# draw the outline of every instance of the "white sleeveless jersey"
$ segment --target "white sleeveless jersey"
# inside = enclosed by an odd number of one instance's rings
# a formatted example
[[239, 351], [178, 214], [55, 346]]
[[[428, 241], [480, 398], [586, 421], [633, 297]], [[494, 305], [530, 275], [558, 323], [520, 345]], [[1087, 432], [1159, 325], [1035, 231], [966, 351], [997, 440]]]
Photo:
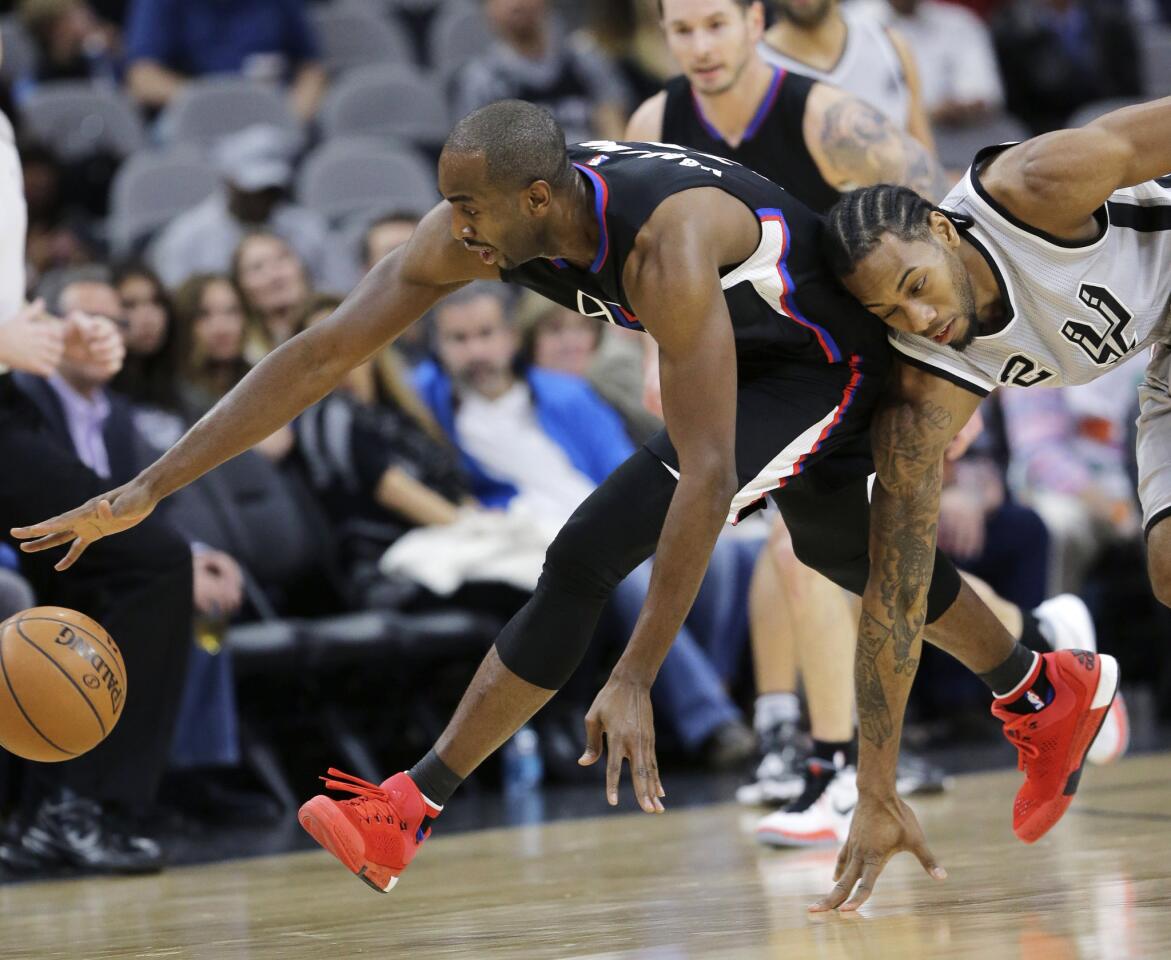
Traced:
[[821, 71], [781, 53], [763, 41], [758, 44], [759, 53], [767, 62], [836, 86], [871, 104], [900, 128], [906, 129], [910, 111], [910, 91], [902, 62], [886, 28], [873, 17], [846, 6], [840, 10], [848, 27], [844, 49], [836, 65], [830, 71]]
[[905, 358], [983, 396], [999, 386], [1063, 386], [1088, 382], [1155, 342], [1171, 340], [1171, 176], [1114, 192], [1094, 216], [1099, 224], [1098, 237], [1082, 242], [1060, 240], [1021, 222], [986, 193], [974, 171], [990, 156], [1006, 146], [982, 150], [963, 178], [939, 205], [956, 218], [962, 232], [990, 264], [1008, 309], [1008, 322], [999, 332], [976, 338], [963, 352], [913, 334], [891, 331], [891, 344]]

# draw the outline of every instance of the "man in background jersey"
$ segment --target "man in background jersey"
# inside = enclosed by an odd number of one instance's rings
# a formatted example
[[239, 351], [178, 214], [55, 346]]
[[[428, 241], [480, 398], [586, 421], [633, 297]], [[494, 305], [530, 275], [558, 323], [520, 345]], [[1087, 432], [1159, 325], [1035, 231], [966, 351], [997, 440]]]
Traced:
[[669, 49], [684, 73], [638, 107], [627, 126], [626, 138], [681, 144], [732, 159], [766, 176], [818, 212], [826, 212], [845, 190], [882, 182], [905, 184], [927, 195], [942, 195], [945, 189], [930, 151], [886, 115], [857, 94], [765, 62], [757, 49], [764, 32], [764, 9], [759, 0], [661, 0], [662, 23]]
[[[582, 504], [551, 544], [537, 589], [496, 640], [434, 748], [413, 767], [377, 785], [332, 771], [327, 786], [357, 795], [346, 802], [315, 796], [299, 812], [302, 825], [355, 874], [379, 891], [389, 891], [414, 857], [451, 793], [565, 683], [583, 657], [608, 594], [630, 569], [656, 555], [646, 602], [627, 647], [586, 717], [588, 765], [607, 752], [607, 796], [616, 805], [623, 760], [629, 760], [637, 801], [646, 813], [663, 811], [649, 688], [692, 603], [722, 524], [775, 500], [802, 560], [857, 593], [868, 575], [867, 479], [873, 468], [868, 422], [883, 386], [890, 357], [884, 333], [824, 268], [822, 219], [767, 179], [728, 160], [680, 148], [602, 140], [566, 148], [563, 131], [545, 109], [507, 100], [481, 109], [457, 123], [439, 159], [439, 183], [445, 199], [424, 218], [410, 241], [376, 266], [336, 312], [273, 351], [170, 450], [132, 481], [49, 521], [15, 531], [29, 553], [70, 544], [58, 567], [65, 570], [95, 541], [138, 524], [166, 496], [254, 444], [334, 388], [347, 373], [448, 295], [475, 278], [514, 282], [586, 314], [651, 333], [659, 345], [665, 430], [614, 471]], [[1010, 677], [1022, 696], [1036, 696], [1024, 671], [1033, 661], [959, 577], [950, 561], [937, 553], [928, 564], [931, 637], [991, 684]], [[912, 812], [895, 799], [898, 834], [881, 838], [893, 850], [910, 850], [936, 880], [946, 875], [927, 848]], [[1090, 705], [1061, 688], [1072, 703], [1056, 733], [1079, 723]], [[1045, 809], [1068, 802], [1052, 793], [1039, 799]], [[884, 768], [867, 773], [881, 783]]]
[[900, 127], [905, 129], [934, 153], [934, 144], [930, 124], [922, 100], [918, 75], [913, 56], [904, 40], [869, 17], [848, 7], [840, 9], [838, 0], [772, 0], [779, 20], [765, 33], [759, 47], [761, 55], [767, 62], [835, 85], [870, 103]]
[[[858, 699], [864, 769], [893, 768], [900, 727], [884, 721], [900, 715], [917, 666], [925, 607], [924, 560], [935, 547], [944, 448], [987, 393], [998, 387], [1060, 386], [1091, 381], [1148, 346], [1153, 348], [1140, 398], [1137, 450], [1150, 575], [1156, 597], [1171, 604], [1171, 209], [1171, 97], [1109, 113], [1081, 129], [1056, 131], [1016, 145], [985, 148], [938, 208], [908, 189], [884, 185], [851, 192], [831, 211], [829, 245], [835, 270], [852, 293], [890, 328], [899, 360], [888, 400], [873, 423], [878, 476], [871, 511], [873, 562], [864, 597], [859, 642], [859, 672], [872, 675], [868, 695]], [[1018, 750], [1026, 778], [1014, 806], [1014, 833], [1030, 843], [1049, 829], [1061, 806], [1036, 803], [1041, 793], [1077, 790], [1082, 758], [1113, 695], [1108, 658], [1086, 654], [1076, 659], [1037, 658], [1028, 672], [1034, 695], [1023, 698], [995, 679], [993, 712]], [[821, 906], [837, 907], [860, 879], [856, 900], [863, 900], [889, 855], [888, 841], [900, 828], [889, 799], [894, 796], [893, 779], [870, 781], [838, 863], [838, 885]], [[1083, 724], [1061, 736], [1069, 741], [1048, 758], [1054, 723], [1076, 687], [1092, 704]], [[1064, 692], [1047, 690], [1050, 681], [1064, 685]]]

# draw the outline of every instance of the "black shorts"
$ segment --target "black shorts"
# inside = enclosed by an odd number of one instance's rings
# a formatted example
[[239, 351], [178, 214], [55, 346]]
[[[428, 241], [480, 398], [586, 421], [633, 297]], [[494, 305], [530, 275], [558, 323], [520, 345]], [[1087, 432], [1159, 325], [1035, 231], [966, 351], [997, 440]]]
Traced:
[[[741, 366], [737, 393], [736, 464], [740, 488], [733, 499], [728, 518], [732, 524], [764, 506], [766, 497], [793, 486], [828, 491], [837, 490], [874, 472], [868, 428], [885, 381], [886, 363], [866, 364], [857, 359], [849, 364], [817, 365], [806, 363], [771, 364], [762, 370]], [[678, 476], [678, 456], [665, 429], [647, 441], [646, 448]]]

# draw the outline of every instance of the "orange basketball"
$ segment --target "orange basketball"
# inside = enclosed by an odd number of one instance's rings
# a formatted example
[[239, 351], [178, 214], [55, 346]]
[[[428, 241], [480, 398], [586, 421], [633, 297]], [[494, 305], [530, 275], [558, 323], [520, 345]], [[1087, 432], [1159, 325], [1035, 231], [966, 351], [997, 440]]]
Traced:
[[123, 710], [127, 688], [125, 668], [119, 649], [101, 625], [78, 611], [57, 607], [35, 607], [19, 613], [0, 624], [0, 747], [27, 759], [47, 762], [68, 760], [92, 749], [111, 732]]

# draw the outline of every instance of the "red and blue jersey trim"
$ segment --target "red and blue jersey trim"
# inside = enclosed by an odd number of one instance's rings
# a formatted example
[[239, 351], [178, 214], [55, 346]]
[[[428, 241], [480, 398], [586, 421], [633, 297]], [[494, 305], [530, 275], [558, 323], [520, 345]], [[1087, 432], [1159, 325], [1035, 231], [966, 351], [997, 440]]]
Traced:
[[853, 355], [848, 359], [851, 376], [843, 392], [835, 417], [823, 430], [810, 450], [797, 460], [790, 475], [780, 480], [778, 489], [784, 488], [792, 478], [802, 473], [810, 457], [817, 453], [845, 418], [855, 398], [859, 386], [864, 378], [861, 370], [862, 356]]
[[780, 300], [781, 311], [791, 319], [813, 332], [828, 360], [834, 364], [842, 361], [842, 353], [829, 331], [805, 317], [797, 306], [793, 297], [795, 285], [788, 270], [786, 263], [790, 248], [791, 234], [782, 211], [777, 208], [764, 208], [754, 211], [762, 223], [770, 221], [779, 222], [783, 236], [781, 253], [776, 265], [782, 288]]
[[573, 166], [590, 179], [594, 187], [595, 207], [595, 215], [599, 225], [600, 232], [598, 249], [594, 260], [589, 269], [591, 273], [598, 273], [605, 263], [609, 252], [609, 237], [606, 217], [609, 197], [609, 190], [605, 179], [594, 170], [584, 165], [576, 163]]

